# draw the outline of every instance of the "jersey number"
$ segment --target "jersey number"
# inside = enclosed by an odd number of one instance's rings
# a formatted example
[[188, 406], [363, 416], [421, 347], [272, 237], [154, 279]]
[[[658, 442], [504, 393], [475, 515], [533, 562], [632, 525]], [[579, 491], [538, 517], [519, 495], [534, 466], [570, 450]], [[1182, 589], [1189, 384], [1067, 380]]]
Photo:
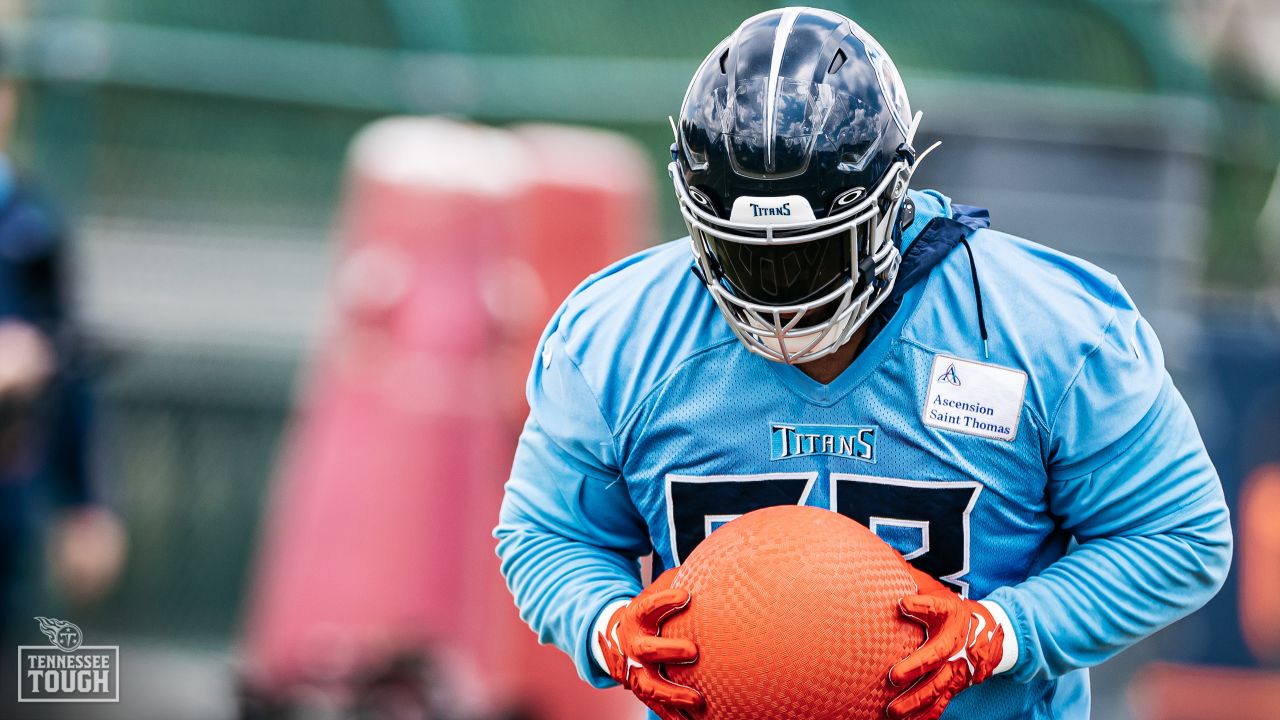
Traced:
[[[904, 533], [915, 538], [914, 547], [903, 555], [919, 569], [937, 578], [964, 596], [969, 584], [961, 579], [969, 572], [970, 515], [981, 489], [980, 483], [969, 481], [922, 481], [833, 473], [830, 478], [831, 509], [867, 526], [891, 544]], [[718, 526], [748, 512], [770, 506], [806, 503], [817, 479], [817, 473], [776, 473], [772, 474], [695, 477], [668, 475], [666, 485], [672, 556], [681, 564], [698, 544]]]

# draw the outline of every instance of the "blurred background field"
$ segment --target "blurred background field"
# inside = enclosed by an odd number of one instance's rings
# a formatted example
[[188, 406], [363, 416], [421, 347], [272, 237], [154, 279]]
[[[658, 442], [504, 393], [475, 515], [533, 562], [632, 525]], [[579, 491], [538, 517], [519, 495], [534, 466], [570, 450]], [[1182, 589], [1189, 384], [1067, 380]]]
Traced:
[[[41, 611], [73, 619], [97, 640], [119, 642], [134, 659], [124, 678], [150, 700], [127, 708], [137, 718], [227, 718], [236, 714], [234, 671], [265, 507], [301, 375], [330, 318], [337, 214], [349, 146], [359, 129], [388, 114], [444, 114], [491, 124], [566, 123], [616, 131], [631, 139], [650, 164], [655, 212], [648, 243], [684, 235], [665, 177], [672, 116], [698, 60], [742, 19], [776, 4], [738, 0], [623, 2], [619, 0], [217, 0], [3, 0], [0, 5], [4, 66], [19, 86], [20, 112], [8, 153], [58, 200], [71, 220], [74, 285], [99, 399], [95, 469], [105, 500], [121, 514], [129, 535], [129, 556], [116, 588], [94, 604], [74, 606], [48, 581], [36, 588]], [[1118, 274], [1161, 335], [1170, 368], [1193, 406], [1233, 503], [1250, 473], [1280, 458], [1280, 3], [1269, 0], [902, 0], [893, 3], [833, 0], [824, 6], [853, 17], [881, 41], [901, 69], [926, 138], [944, 140], [915, 183], [991, 209], [995, 227], [1086, 257]], [[1180, 717], [1149, 693], [1168, 677], [1157, 661], [1279, 670], [1273, 600], [1241, 618], [1248, 603], [1234, 578], [1222, 595], [1195, 617], [1123, 654], [1094, 676], [1096, 718]]]

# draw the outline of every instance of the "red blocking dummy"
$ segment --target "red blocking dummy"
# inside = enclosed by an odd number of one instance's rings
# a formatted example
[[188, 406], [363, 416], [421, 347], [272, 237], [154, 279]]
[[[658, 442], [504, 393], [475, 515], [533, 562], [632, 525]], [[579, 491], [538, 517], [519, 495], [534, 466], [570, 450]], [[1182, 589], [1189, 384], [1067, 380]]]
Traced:
[[522, 389], [538, 334], [558, 303], [580, 279], [650, 238], [648, 173], [642, 157], [626, 142], [596, 131], [541, 127], [508, 132], [437, 119], [396, 118], [373, 124], [353, 142], [344, 201], [331, 326], [312, 357], [268, 508], [245, 634], [246, 680], [266, 694], [287, 695], [297, 686], [340, 686], [404, 653], [428, 657], [455, 710], [479, 713], [520, 706], [547, 720], [572, 717], [635, 718], [635, 703], [622, 691], [596, 692], [580, 680], [564, 654], [543, 646], [520, 620], [498, 573], [492, 531], [522, 414]]

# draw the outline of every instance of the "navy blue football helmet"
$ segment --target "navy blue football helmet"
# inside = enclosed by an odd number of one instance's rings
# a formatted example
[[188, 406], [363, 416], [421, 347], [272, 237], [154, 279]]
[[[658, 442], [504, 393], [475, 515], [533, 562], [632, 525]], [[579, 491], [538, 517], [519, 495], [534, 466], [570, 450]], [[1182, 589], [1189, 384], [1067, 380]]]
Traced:
[[669, 170], [693, 246], [697, 271], [734, 331], [750, 350], [776, 362], [800, 363], [831, 353], [849, 340], [891, 290], [900, 258], [895, 242], [907, 189], [918, 160], [911, 144], [920, 116], [913, 117], [899, 72], [878, 42], [849, 18], [829, 11], [788, 7], [752, 16], [710, 53], [694, 75], [681, 107]]

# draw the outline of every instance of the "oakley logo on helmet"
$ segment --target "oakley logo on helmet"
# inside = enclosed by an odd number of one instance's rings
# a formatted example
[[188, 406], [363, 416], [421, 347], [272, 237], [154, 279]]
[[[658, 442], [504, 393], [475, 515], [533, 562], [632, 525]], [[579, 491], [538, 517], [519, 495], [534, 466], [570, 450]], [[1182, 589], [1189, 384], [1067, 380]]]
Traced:
[[860, 200], [865, 196], [866, 192], [865, 188], [858, 187], [848, 191], [837, 197], [833, 204], [838, 208], [848, 206]]
[[709, 208], [713, 207], [712, 204], [708, 198], [700, 192], [691, 188], [690, 193], [694, 200], [700, 204]]

